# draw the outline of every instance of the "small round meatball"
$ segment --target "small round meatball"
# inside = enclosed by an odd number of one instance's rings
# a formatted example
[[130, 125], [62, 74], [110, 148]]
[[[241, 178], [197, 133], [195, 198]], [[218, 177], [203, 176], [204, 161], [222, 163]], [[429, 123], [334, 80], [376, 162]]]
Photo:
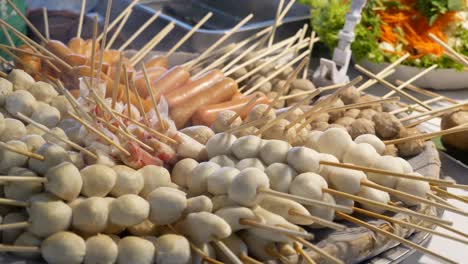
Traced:
[[24, 90], [17, 90], [6, 96], [5, 101], [5, 108], [10, 114], [15, 115], [18, 113], [21, 113], [27, 116], [31, 116], [34, 110], [34, 108], [36, 104], [36, 100], [33, 95], [31, 95], [28, 91]]
[[49, 128], [53, 128], [56, 127], [61, 118], [59, 110], [54, 107], [47, 105], [49, 104], [42, 103], [38, 103], [34, 109], [34, 113], [32, 114], [31, 119]]
[[117, 174], [113, 169], [107, 166], [98, 164], [94, 164], [84, 168], [80, 171], [83, 181], [83, 186], [81, 192], [82, 195], [89, 197], [97, 196], [100, 197], [104, 197], [111, 191], [114, 186], [116, 182]]
[[202, 144], [206, 145], [207, 141], [212, 137], [215, 135], [215, 134], [212, 129], [206, 126], [200, 126], [193, 126], [184, 128], [179, 131], [187, 135]]
[[[4, 148], [0, 148], [0, 172], [4, 172], [3, 173], [7, 172], [10, 168], [17, 167], [21, 167], [27, 163], [28, 159], [28, 157], [24, 155], [8, 150]], [[27, 146], [24, 142], [17, 140], [11, 140], [5, 144], [15, 149], [22, 151], [28, 151]]]
[[193, 195], [200, 195], [206, 192], [207, 190], [207, 180], [209, 175], [213, 173], [221, 167], [217, 164], [212, 162], [203, 162], [199, 164], [192, 170], [192, 171], [187, 183], [188, 187], [189, 193]]
[[[14, 245], [19, 246], [31, 246], [40, 247], [42, 242], [42, 239], [29, 232], [24, 232], [15, 240]], [[39, 259], [40, 257], [40, 253], [31, 253], [15, 252], [14, 254], [20, 257], [30, 259]]]
[[309, 80], [300, 78], [302, 79], [296, 79], [291, 82], [291, 88], [294, 89], [299, 89], [305, 91], [315, 90], [316, 89], [315, 85]]
[[191, 253], [190, 244], [188, 240], [183, 236], [172, 234], [168, 234], [160, 237], [156, 240], [155, 247], [157, 248], [156, 257], [156, 263], [165, 264], [189, 264], [191, 259]]
[[[412, 140], [397, 144], [396, 145], [399, 155], [403, 157], [411, 157], [415, 156], [424, 151], [425, 147], [426, 144], [424, 139], [415, 139], [417, 140]], [[418, 128], [406, 128], [408, 129], [403, 129], [400, 131], [399, 138], [403, 138], [407, 137], [421, 134]]]
[[148, 201], [150, 205], [150, 211], [149, 220], [157, 225], [164, 225], [171, 224], [179, 220], [185, 210], [187, 206], [187, 199], [185, 193], [176, 189], [165, 187], [159, 187], [150, 193], [148, 197]]
[[144, 199], [137, 195], [131, 194], [127, 194], [121, 196], [116, 199], [110, 204], [109, 211], [109, 221], [114, 224], [126, 227], [136, 225], [144, 221], [149, 216], [150, 210], [150, 206], [148, 202]]
[[[385, 170], [398, 173], [403, 173], [403, 168], [400, 161], [396, 157], [386, 155], [381, 157], [377, 158], [373, 168]], [[381, 185], [391, 188], [395, 188], [398, 178], [389, 175], [378, 173], [371, 173], [367, 173], [369, 179], [374, 182]]]
[[220, 155], [214, 157], [209, 160], [211, 162], [213, 162], [221, 166], [222, 167], [235, 167], [235, 166], [238, 161], [235, 157], [226, 155]]
[[307, 172], [308, 173], [303, 173], [296, 176], [289, 187], [289, 191], [291, 194], [312, 199], [316, 199], [321, 200], [323, 196], [322, 188], [328, 188], [328, 184], [323, 177], [315, 173]]
[[317, 141], [318, 148], [320, 152], [325, 153], [332, 154], [340, 160], [342, 160], [344, 154], [347, 149], [353, 142], [350, 136], [345, 129], [335, 128], [329, 128], [321, 134]]
[[68, 139], [67, 135], [66, 134], [61, 128], [57, 127], [52, 127], [54, 128], [50, 129], [49, 133], [44, 134], [43, 137], [47, 142], [55, 144], [60, 146], [66, 150], [71, 150], [71, 146], [63, 141], [58, 139], [55, 137], [49, 134], [50, 133], [55, 135], [62, 139]]
[[25, 90], [33, 84], [35, 83], [35, 82], [34, 78], [23, 70], [21, 69], [13, 69], [8, 76], [8, 79], [13, 85], [14, 90]]
[[171, 178], [174, 183], [182, 187], [187, 187], [188, 185], [188, 180], [190, 176], [193, 169], [199, 164], [196, 160], [190, 158], [186, 158], [182, 160], [181, 160], [175, 164], [171, 174]]
[[293, 147], [288, 151], [287, 158], [287, 163], [299, 173], [308, 172], [318, 172], [319, 166], [318, 153], [310, 148], [302, 147]]
[[63, 118], [69, 117], [68, 111], [73, 111], [73, 107], [72, 106], [66, 98], [66, 97], [62, 95], [58, 95], [60, 96], [53, 97], [50, 102], [50, 106], [57, 108], [59, 110], [62, 117]]
[[0, 106], [4, 106], [5, 102], [5, 99], [7, 95], [13, 92], [13, 85], [10, 81], [6, 80], [8, 79], [0, 78]]
[[374, 147], [375, 150], [381, 155], [384, 153], [386, 145], [385, 147], [385, 145], [378, 137], [372, 134], [364, 134], [355, 138], [355, 143], [367, 143]]
[[41, 248], [41, 252], [43, 257], [48, 263], [55, 264], [65, 263], [74, 264], [78, 264], [83, 262], [85, 255], [86, 249], [86, 245], [84, 240], [79, 236], [73, 233], [69, 232], [59, 232], [52, 235], [43, 241]]
[[242, 123], [242, 119], [238, 116], [233, 120], [231, 121], [232, 118], [237, 115], [237, 113], [231, 110], [224, 110], [219, 113], [214, 123], [213, 123], [211, 128], [212, 128], [215, 133], [219, 133], [224, 132], [233, 128], [240, 126]]
[[270, 121], [276, 118], [276, 115], [274, 109], [271, 109], [267, 114], [266, 112], [269, 107], [267, 104], [259, 104], [255, 106], [249, 111], [249, 112], [247, 116], [246, 121], [249, 122], [262, 118], [266, 120], [266, 122]]
[[287, 130], [286, 129], [290, 124], [289, 120], [284, 119], [280, 119], [277, 123], [274, 124], [263, 133], [263, 137], [266, 139], [275, 139], [287, 141], [287, 140], [295, 137], [296, 133], [295, 134], [296, 131], [294, 127], [292, 127]]
[[112, 168], [117, 174], [116, 183], [111, 191], [111, 195], [118, 197], [127, 194], [139, 194], [142, 189], [143, 189], [144, 185], [144, 179], [141, 173], [127, 166], [121, 165], [117, 165]]
[[117, 263], [120, 264], [132, 263], [135, 264], [150, 264], [154, 263], [155, 247], [152, 242], [145, 239], [133, 236], [128, 236], [121, 239], [118, 244], [118, 252]]
[[63, 162], [70, 161], [67, 151], [58, 145], [46, 143], [41, 146], [36, 152], [38, 154], [44, 157], [44, 161], [33, 159], [29, 159], [28, 164], [29, 168], [39, 174], [45, 174], [50, 168], [55, 166]]
[[115, 263], [118, 253], [118, 249], [117, 245], [110, 236], [100, 234], [90, 237], [86, 241], [86, 254], [84, 258], [84, 264], [110, 263]]
[[266, 167], [265, 172], [268, 177], [270, 181], [270, 185], [271, 189], [282, 192], [289, 192], [289, 187], [294, 178], [296, 177], [297, 173], [294, 169], [287, 165], [282, 163], [274, 163]]
[[219, 155], [230, 155], [232, 152], [231, 148], [233, 143], [234, 143], [237, 138], [234, 135], [226, 133], [219, 133], [214, 136], [207, 141], [206, 147], [208, 154], [209, 158], [212, 158]]
[[26, 128], [22, 122], [16, 119], [10, 118], [6, 118], [4, 119], [5, 125], [3, 131], [0, 135], [0, 141], [5, 142], [12, 140], [18, 140], [27, 134]]
[[[390, 201], [390, 197], [388, 193], [375, 189], [367, 187], [368, 186], [361, 186], [361, 188], [358, 194], [358, 196], [372, 200], [378, 202], [385, 204], [386, 204]], [[361, 207], [367, 210], [380, 214], [384, 213], [387, 209], [381, 208], [383, 207], [371, 205], [367, 203], [361, 203]]]
[[[43, 192], [43, 187], [42, 183], [38, 182], [7, 182], [4, 186], [4, 194], [5, 198], [23, 201], [29, 201], [30, 197], [36, 194]], [[21, 176], [38, 176], [32, 171], [24, 168], [18, 167], [13, 167], [8, 171], [8, 175]]]
[[260, 152], [260, 157], [265, 164], [269, 165], [275, 163], [285, 163], [288, 152], [291, 147], [291, 146], [288, 142], [280, 140], [269, 140], [261, 147]]
[[35, 97], [37, 101], [41, 101], [46, 103], [50, 103], [53, 98], [57, 96], [58, 96], [58, 92], [55, 90], [53, 86], [48, 83], [40, 81], [36, 82], [30, 86], [29, 85], [28, 91]]
[[342, 126], [346, 128], [347, 131], [350, 131], [351, 126], [355, 121], [355, 119], [351, 117], [347, 117], [345, 116], [338, 119], [333, 123], [336, 124], [337, 124]]
[[391, 139], [397, 137], [400, 133], [403, 128], [403, 126], [399, 119], [397, 118], [392, 114], [384, 112], [380, 112], [382, 113], [377, 113], [373, 118], [373, 122], [375, 123], [375, 127], [376, 135], [383, 139]]
[[71, 225], [72, 221], [72, 208], [61, 200], [46, 200], [49, 199], [58, 199], [54, 197], [48, 198], [42, 198], [38, 197], [37, 200], [32, 201], [30, 206], [28, 210], [29, 216], [29, 221], [30, 225], [28, 231], [40, 237], [46, 237], [58, 232], [68, 230]]
[[343, 157], [343, 162], [360, 166], [371, 167], [375, 164], [376, 160], [381, 157], [374, 148], [373, 146], [367, 143], [354, 143], [356, 144], [351, 144], [345, 153]]
[[[338, 111], [334, 111], [329, 113], [329, 122], [332, 123], [333, 123], [340, 118], [344, 116], [345, 112], [345, 110], [342, 110]], [[337, 99], [334, 103], [330, 104], [330, 108], [340, 107], [345, 105], [341, 99]]]
[[326, 122], [312, 122], [311, 125], [311, 130], [318, 131], [322, 131], [322, 132], [328, 129], [330, 125]]
[[373, 118], [377, 113], [378, 112], [373, 109], [367, 108], [366, 109], [362, 109], [357, 117], [358, 118], [363, 118], [369, 120], [373, 122]]
[[361, 111], [360, 109], [350, 109], [345, 112], [344, 116], [353, 117], [351, 118], [357, 119]]
[[83, 232], [87, 234], [96, 234], [104, 231], [107, 226], [108, 221], [109, 209], [108, 202], [104, 198], [100, 197], [92, 197], [87, 199], [86, 199], [81, 202], [73, 207], [73, 211], [72, 225], [75, 229]]
[[255, 158], [257, 157], [260, 151], [261, 145], [262, 147], [262, 140], [260, 137], [251, 135], [250, 136], [246, 136], [238, 138], [232, 145], [232, 151], [233, 153], [238, 159]]
[[258, 196], [258, 192], [257, 194], [259, 188], [269, 188], [269, 179], [267, 175], [262, 171], [256, 168], [248, 168], [241, 171], [232, 181], [229, 187], [228, 192], [228, 197], [232, 200], [240, 204], [248, 207], [253, 206], [257, 204]]
[[46, 144], [46, 142], [42, 136], [34, 134], [29, 134], [27, 135], [22, 137], [21, 140], [21, 141], [25, 143], [28, 149], [28, 151], [32, 152], [36, 152], [42, 145]]
[[361, 118], [359, 118], [352, 122], [348, 129], [349, 132], [352, 138], [353, 139], [354, 139], [361, 135], [366, 134], [375, 134], [375, 130], [373, 122], [367, 119]]
[[168, 170], [163, 167], [159, 166], [152, 165], [148, 165], [138, 170], [142, 175], [144, 179], [144, 186], [140, 193], [140, 196], [144, 197], [148, 196], [150, 192], [159, 187], [171, 187], [174, 185], [171, 181], [171, 176]]
[[360, 92], [354, 86], [350, 86], [340, 93], [340, 97], [343, 102], [345, 105], [357, 103], [360, 97]]
[[[292, 106], [292, 105], [305, 99], [308, 95], [308, 94], [299, 95], [297, 94], [301, 94], [305, 92], [304, 90], [298, 89], [291, 89], [291, 92], [290, 90], [289, 95], [296, 95], [298, 96], [293, 97], [288, 99], [286, 99], [286, 102], [287, 106]], [[307, 104], [308, 104], [308, 102], [304, 102]]]

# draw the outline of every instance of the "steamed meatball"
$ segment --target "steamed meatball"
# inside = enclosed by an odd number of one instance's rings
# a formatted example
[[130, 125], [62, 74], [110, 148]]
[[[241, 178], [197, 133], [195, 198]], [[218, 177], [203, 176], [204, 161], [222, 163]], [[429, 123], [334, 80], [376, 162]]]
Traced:
[[57, 91], [54, 88], [51, 84], [45, 82], [39, 81], [29, 86], [28, 91], [37, 99], [35, 100], [41, 101], [46, 103], [50, 103], [52, 99], [58, 95]]
[[373, 118], [373, 120], [375, 124], [375, 129], [377, 136], [378, 136], [383, 139], [391, 139], [397, 137], [403, 128], [403, 126], [398, 118], [397, 118], [392, 114], [383, 112], [376, 114]]

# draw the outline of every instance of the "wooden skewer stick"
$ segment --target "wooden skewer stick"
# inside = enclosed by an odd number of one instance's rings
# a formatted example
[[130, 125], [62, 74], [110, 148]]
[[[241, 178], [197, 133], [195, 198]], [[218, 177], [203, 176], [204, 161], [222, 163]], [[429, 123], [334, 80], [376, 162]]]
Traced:
[[129, 118], [132, 118], [132, 113], [130, 97], [129, 86], [129, 78], [127, 70], [126, 71], [127, 67], [126, 64], [123, 64], [124, 77], [125, 83], [125, 92], [127, 108], [127, 116], [128, 114]]
[[46, 60], [54, 60], [52, 57], [38, 53], [32, 52], [27, 51], [19, 48], [14, 48], [16, 47], [9, 46], [2, 44], [0, 44], [0, 47], [8, 49], [16, 52], [21, 53], [28, 55], [33, 56]]
[[[389, 65], [379, 72], [377, 75], [378, 76], [382, 78], [386, 78], [389, 74], [388, 73], [396, 67], [402, 62], [407, 59], [410, 55], [411, 54], [407, 53], [405, 54], [394, 62]], [[357, 89], [359, 92], [363, 91], [378, 82], [376, 81], [378, 80], [372, 79], [367, 81], [364, 84], [357, 88]], [[393, 70], [392, 74], [394, 72]]]
[[[306, 22], [303, 26], [302, 31], [301, 29], [301, 34], [298, 41], [301, 42], [303, 41], [306, 35], [308, 27], [308, 25]], [[298, 53], [300, 49], [301, 48], [296, 47], [294, 50], [294, 55], [295, 57]], [[276, 67], [278, 67], [277, 65]]]
[[84, 126], [89, 130], [98, 136], [107, 143], [115, 147], [123, 153], [128, 156], [132, 155], [122, 146], [115, 142], [100, 131], [95, 128], [79, 117], [69, 111], [68, 113], [72, 118], [76, 120]]
[[288, 213], [289, 215], [298, 217], [302, 217], [306, 219], [310, 219], [310, 220], [314, 221], [314, 223], [340, 231], [345, 230], [346, 228], [346, 226], [330, 221], [328, 221], [319, 217], [311, 215], [305, 215], [293, 209], [291, 209]]
[[427, 221], [431, 223], [432, 223], [437, 226], [444, 229], [449, 231], [455, 234], [457, 234], [466, 238], [468, 238], [468, 233], [466, 233], [464, 232], [447, 225], [430, 221]]
[[[108, 31], [109, 22], [111, 10], [112, 2], [114, 0], [107, 0], [107, 6], [104, 24], [103, 32], [103, 36], [101, 41], [100, 50], [99, 64], [98, 65], [97, 79], [99, 82], [102, 70], [103, 60], [105, 49]], [[90, 87], [93, 88], [93, 86]]]
[[300, 243], [293, 243], [293, 247], [298, 254], [307, 262], [305, 263], [312, 264], [316, 264], [316, 262], [303, 250], [299, 244]]
[[92, 35], [91, 62], [90, 68], [91, 74], [90, 85], [90, 89], [94, 89], [94, 82], [95, 66], [97, 37], [98, 29], [98, 18], [96, 14], [93, 18], [93, 26]]
[[183, 36], [167, 53], [166, 56], [168, 57], [170, 56], [179, 48], [203, 25], [213, 16], [212, 12], [210, 12], [204, 16], [196, 25], [192, 27], [192, 29]]
[[0, 179], [0, 184], [4, 184], [7, 182], [31, 182], [44, 183], [48, 182], [47, 178], [43, 177], [35, 176], [12, 176], [8, 175], [6, 176], [1, 176]]
[[252, 93], [262, 86], [264, 84], [274, 78], [281, 73], [287, 68], [290, 67], [305, 57], [308, 56], [308, 52], [306, 51], [300, 55], [295, 58], [291, 61], [286, 64], [271, 74], [262, 81], [258, 83], [242, 94], [247, 95], [248, 95]]
[[224, 133], [231, 133], [231, 134], [236, 132], [239, 131], [246, 129], [250, 127], [260, 125], [265, 123], [268, 122], [267, 118], [265, 117], [263, 118], [251, 121], [244, 123], [241, 125], [237, 127], [234, 127], [230, 129], [225, 131]]
[[432, 110], [432, 108], [415, 97], [408, 93], [402, 90], [397, 90], [397, 87], [385, 80], [377, 76], [371, 72], [367, 70], [361, 66], [357, 64], [356, 63], [355, 68], [369, 77], [375, 79], [384, 85], [388, 88], [395, 91], [401, 95], [406, 97], [411, 100], [417, 103], [423, 107], [429, 110]]
[[[310, 35], [310, 40], [308, 50], [311, 57], [314, 46], [316, 35], [315, 31], [312, 30], [311, 37]], [[308, 63], [304, 69], [302, 77], [303, 79], [307, 79], [307, 76], [309, 68], [309, 64]]]
[[391, 188], [386, 187], [372, 182], [367, 180], [368, 181], [364, 180], [365, 181], [361, 181], [361, 185], [365, 186], [382, 191], [386, 192], [392, 195], [399, 197], [401, 197], [430, 205], [439, 208], [456, 213], [461, 215], [468, 216], [468, 212], [462, 210], [457, 208], [455, 208], [452, 206], [448, 206], [444, 204], [442, 204], [414, 195], [404, 192]]
[[394, 172], [387, 170], [378, 169], [369, 167], [361, 166], [350, 164], [334, 162], [326, 161], [323, 160], [318, 163], [321, 165], [325, 165], [335, 167], [337, 167], [360, 171], [380, 174], [385, 175], [407, 179], [423, 181], [431, 183], [437, 183], [450, 184], [448, 185], [454, 184], [454, 182], [449, 180], [435, 179], [428, 177], [423, 177], [402, 173]]
[[224, 35], [213, 44], [200, 55], [195, 59], [187, 63], [186, 65], [189, 69], [196, 64], [205, 57], [216, 48], [232, 35], [240, 28], [250, 20], [253, 16], [253, 14], [250, 14], [246, 17], [235, 26], [224, 34]]
[[30, 225], [30, 223], [26, 221], [22, 222], [13, 223], [5, 224], [1, 224], [0, 226], [0, 230], [4, 230], [19, 229], [24, 229], [29, 227]]
[[446, 187], [458, 189], [464, 190], [468, 190], [468, 185], [458, 184], [451, 184], [440, 183], [436, 184], [433, 185], [436, 185], [440, 187]]
[[248, 219], [240, 219], [239, 222], [240, 224], [270, 231], [275, 233], [279, 233], [283, 234], [296, 236], [305, 238], [309, 239], [313, 239], [314, 235], [310, 233], [300, 231], [292, 230], [286, 228], [268, 225], [254, 220]]
[[[412, 84], [408, 84], [407, 87], [409, 89], [415, 92], [431, 97], [437, 97], [441, 96], [440, 94], [424, 89], [418, 87]], [[446, 96], [442, 96], [444, 99], [446, 101], [453, 104], [457, 104], [459, 102], [455, 100]], [[396, 82], [399, 86], [402, 83], [404, 83], [400, 80], [396, 80]]]
[[[403, 112], [410, 111], [419, 110], [419, 105], [417, 104], [412, 104], [395, 110], [388, 113], [393, 114], [395, 115]], [[440, 101], [444, 100], [444, 97], [442, 96], [437, 96], [439, 97], [432, 98], [428, 100], [425, 100], [424, 103], [429, 104]], [[427, 112], [426, 111], [425, 108], [423, 111]]]
[[294, 195], [286, 193], [280, 192], [265, 188], [260, 188], [259, 187], [258, 192], [269, 195], [286, 199], [293, 200], [304, 205], [310, 205], [331, 208], [335, 210], [344, 212], [348, 213], [352, 213], [352, 209], [349, 207], [340, 205], [332, 204], [318, 200], [306, 198], [301, 196]]
[[161, 10], [159, 10], [148, 20], [140, 27], [139, 26], [138, 30], [133, 33], [119, 48], [118, 51], [124, 51], [140, 34], [152, 23], [160, 16], [161, 12]]
[[282, 9], [284, 4], [284, 0], [280, 0], [278, 4], [276, 15], [272, 30], [270, 34], [269, 40], [268, 43], [268, 47], [271, 47], [274, 41], [276, 30], [279, 23]]
[[8, 28], [7, 30], [3, 24], [1, 25], [0, 26], [1, 28], [3, 33], [6, 38], [8, 42], [11, 47], [15, 48], [16, 46], [8, 31]]
[[437, 68], [438, 66], [435, 64], [430, 67], [425, 69], [411, 78], [404, 82], [400, 84], [399, 85], [395, 90], [389, 92], [382, 97], [383, 98], [387, 98], [392, 95], [396, 93], [396, 90], [402, 90], [404, 88], [409, 84], [415, 81], [425, 75], [429, 72]]
[[103, 31], [97, 38], [98, 42], [99, 41], [103, 38], [105, 32], [107, 35], [107, 32], [111, 30], [118, 24], [120, 20], [124, 18], [124, 16], [140, 1], [138, 0], [133, 0], [125, 9], [121, 11], [121, 12], [117, 17], [113, 19], [112, 23], [109, 24], [107, 31]]
[[468, 199], [451, 193], [447, 191], [442, 189], [435, 186], [431, 186], [431, 189], [438, 193], [439, 193], [449, 198], [455, 199], [462, 202], [467, 203], [468, 203]]
[[125, 25], [133, 11], [133, 8], [126, 13], [126, 14], [117, 28], [113, 34], [111, 38], [107, 44], [105, 48], [105, 50], [106, 50], [110, 49], [115, 41], [119, 35], [121, 31]]
[[329, 261], [329, 262], [337, 264], [344, 264], [344, 262], [331, 255], [322, 249], [318, 247], [310, 242], [304, 239], [297, 237], [290, 237], [293, 239], [302, 244], [313, 251], [317, 253], [321, 256]]
[[227, 247], [221, 240], [216, 239], [212, 241], [214, 245], [216, 245], [221, 252], [227, 257], [228, 257], [230, 261], [234, 264], [243, 264], [243, 263], [239, 258], [239, 257], [232, 252], [232, 250]]
[[77, 38], [81, 38], [82, 29], [84, 17], [86, 10], [85, 11], [86, 5], [86, 0], [82, 0], [81, 4], [80, 13], [78, 24], [77, 34], [76, 36]]
[[468, 103], [460, 103], [453, 105], [445, 107], [444, 107], [430, 111], [424, 112], [419, 114], [406, 117], [400, 119], [401, 122], [403, 122], [418, 118], [426, 116], [431, 115], [442, 112], [446, 112], [451, 110], [455, 110], [462, 107], [468, 106]]
[[[279, 98], [279, 100], [285, 100], [297, 97], [301, 97], [302, 96], [307, 95], [314, 92], [314, 90], [308, 90], [310, 91], [306, 91], [294, 94], [286, 95]], [[346, 84], [342, 83], [340, 84], [336, 84], [322, 87], [316, 88], [324, 91], [326, 91], [336, 89], [341, 87]]]
[[400, 237], [394, 234], [380, 228], [358, 219], [342, 213], [337, 211], [337, 215], [342, 218], [348, 221], [364, 227], [368, 229], [377, 233], [379, 233], [399, 242], [410, 247], [435, 257], [448, 263], [456, 264], [456, 262], [449, 259], [441, 255], [430, 250], [410, 241]]
[[415, 135], [397, 139], [391, 140], [383, 141], [385, 145], [394, 144], [398, 144], [414, 140], [428, 140], [434, 137], [435, 137], [456, 133], [466, 131], [468, 131], [468, 123], [463, 125], [435, 132], [423, 134]]
[[[18, 63], [24, 66], [25, 69], [41, 77], [41, 79], [47, 81], [45, 82], [53, 81], [48, 77], [46, 76], [42, 73], [33, 68], [26, 62], [22, 60], [17, 56], [6, 48], [2, 47], [0, 47], [0, 49], [12, 58], [15, 62], [16, 63]], [[8, 62], [5, 60], [6, 63], [12, 66], [9, 62]], [[3, 62], [3, 58], [1, 58], [2, 60]]]
[[440, 197], [433, 193], [433, 192], [430, 191], [426, 193], [427, 196], [442, 204], [444, 204], [448, 206], [450, 206], [454, 208], [457, 208], [451, 204], [444, 199]]
[[24, 246], [12, 245], [8, 245], [0, 244], [0, 252], [12, 252], [31, 253], [40, 253], [40, 248], [35, 246]]
[[235, 115], [230, 118], [227, 122], [228, 125], [231, 125], [239, 116], [240, 118], [241, 113], [242, 113], [251, 107], [260, 97], [261, 96], [257, 94], [251, 99], [237, 112], [235, 112]]
[[404, 125], [405, 128], [409, 128], [413, 127], [418, 126], [418, 125], [433, 119], [436, 118], [437, 118], [445, 114], [445, 112], [440, 112], [436, 114], [423, 118], [411, 123]]
[[10, 199], [2, 198], [0, 198], [0, 204], [5, 205], [20, 207], [27, 207], [28, 205], [28, 203], [26, 202]]
[[468, 61], [465, 57], [461, 55], [453, 49], [447, 44], [432, 33], [429, 33], [428, 35], [432, 40], [436, 42], [443, 47], [446, 51], [448, 53], [457, 59], [458, 62], [462, 64], [466, 67], [468, 67]]
[[94, 159], [98, 159], [97, 155], [89, 150], [83, 147], [68, 139], [64, 138], [61, 137], [53, 133], [46, 127], [33, 120], [26, 116], [21, 113], [17, 113], [16, 116], [17, 116], [24, 121], [32, 125], [50, 136], [54, 137], [54, 138], [63, 142], [69, 145], [73, 148], [80, 151]]
[[178, 142], [175, 140], [163, 134], [158, 131], [139, 122], [114, 110], [112, 110], [112, 112], [121, 117], [142, 128], [146, 130], [150, 133], [156, 137], [160, 139], [165, 140], [173, 144], [177, 144]]
[[450, 221], [446, 220], [436, 217], [413, 211], [403, 207], [403, 208], [379, 202], [369, 199], [350, 194], [332, 189], [328, 189], [324, 188], [323, 191], [330, 194], [353, 200], [359, 203], [367, 204], [385, 209], [386, 210], [394, 212], [403, 213], [421, 219], [432, 221], [438, 221], [439, 223], [450, 224], [454, 224]]
[[47, 8], [45, 7], [42, 8], [43, 14], [44, 23], [45, 35], [46, 39], [48, 40], [50, 39], [49, 24], [48, 19], [48, 15]]
[[172, 22], [165, 27], [157, 34], [139, 51], [131, 58], [130, 59], [130, 66], [134, 66], [140, 61], [152, 50], [174, 29], [176, 23]]
[[14, 152], [18, 154], [26, 156], [30, 158], [42, 161], [44, 160], [44, 156], [31, 152], [19, 149], [18, 149], [3, 142], [0, 142], [0, 148], [2, 148], [9, 151]]
[[147, 126], [150, 126], [149, 120], [148, 119], [143, 105], [142, 100], [138, 92], [138, 91], [135, 86], [133, 80], [131, 80], [130, 83], [130, 87], [135, 95], [135, 96], [137, 99], [138, 107], [144, 122]]
[[266, 246], [265, 251], [268, 255], [277, 259], [283, 264], [292, 264], [287, 257], [286, 257], [278, 252], [274, 243], [272, 241], [272, 243]]
[[111, 108], [114, 109], [116, 109], [115, 108], [117, 101], [118, 92], [119, 88], [121, 75], [121, 71], [123, 66], [123, 55], [121, 54], [119, 54], [119, 58], [117, 66], [117, 72], [116, 72], [113, 84], [112, 99], [111, 104]]
[[17, 7], [11, 0], [6, 0], [6, 1], [16, 13], [28, 26], [34, 33], [42, 42], [47, 43], [47, 40], [40, 32], [29, 20]]
[[149, 94], [156, 114], [162, 131], [166, 131], [168, 128], [167, 124], [166, 124], [165, 120], [162, 119], [162, 116], [159, 110], [158, 105], [155, 98], [154, 92], [151, 85], [149, 77], [147, 73], [147, 70], [144, 64], [143, 63], [142, 68], [145, 80], [147, 90]]

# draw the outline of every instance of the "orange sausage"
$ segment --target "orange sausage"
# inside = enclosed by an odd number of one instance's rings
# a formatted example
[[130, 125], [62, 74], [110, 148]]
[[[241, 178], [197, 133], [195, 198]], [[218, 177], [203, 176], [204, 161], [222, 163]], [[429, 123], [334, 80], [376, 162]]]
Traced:
[[169, 106], [174, 106], [182, 103], [188, 100], [197, 94], [204, 91], [208, 89], [223, 79], [225, 75], [221, 71], [217, 70], [212, 70], [194, 80], [191, 80], [181, 87], [171, 91], [165, 95]]
[[160, 55], [156, 55], [144, 63], [145, 67], [148, 68], [159, 66], [160, 67], [168, 68], [168, 58], [165, 56]]
[[90, 62], [86, 56], [76, 53], [71, 53], [73, 54], [69, 54], [63, 57], [63, 60], [72, 66], [88, 65]]
[[[139, 95], [143, 98], [147, 98], [149, 95], [146, 84], [146, 81], [143, 73], [142, 72], [138, 72], [135, 77], [134, 80], [135, 84], [135, 88], [137, 89]], [[167, 69], [163, 67], [155, 66], [156, 67], [148, 68], [147, 71], [150, 82], [150, 85], [153, 87], [152, 83], [163, 75], [167, 70]]]
[[65, 58], [66, 56], [74, 53], [73, 50], [68, 47], [63, 43], [59, 41], [55, 40], [50, 40], [46, 43], [45, 44], [45, 48], [60, 58]]
[[[74, 37], [68, 42], [68, 46], [74, 53], [86, 56], [86, 57], [90, 57], [92, 53], [92, 43], [93, 43], [92, 39], [86, 40], [79, 38]], [[96, 54], [100, 50], [99, 46], [99, 42], [96, 42], [96, 48], [95, 46]]]
[[229, 78], [225, 78], [214, 85], [198, 93], [194, 96], [185, 101], [181, 104], [170, 109], [170, 114], [176, 125], [178, 129], [182, 128], [190, 119], [195, 112], [201, 107], [205, 105], [209, 105], [223, 102], [231, 99], [234, 94], [238, 92], [238, 88], [237, 84], [234, 80]]
[[190, 73], [182, 66], [175, 66], [167, 71], [159, 78], [153, 82], [153, 88], [156, 100], [159, 100], [160, 97], [173, 89], [176, 89], [186, 83], [190, 77]]
[[215, 121], [220, 112], [225, 110], [229, 110], [237, 112], [241, 111], [240, 116], [243, 120], [252, 108], [256, 105], [265, 103], [266, 104], [270, 102], [270, 101], [264, 94], [260, 93], [260, 97], [253, 103], [248, 108], [244, 108], [249, 101], [258, 94], [254, 94], [241, 98], [236, 98], [235, 94], [232, 99], [229, 101], [217, 104], [207, 105], [200, 107], [195, 113], [192, 117], [192, 121], [194, 125], [200, 125], [211, 126]]

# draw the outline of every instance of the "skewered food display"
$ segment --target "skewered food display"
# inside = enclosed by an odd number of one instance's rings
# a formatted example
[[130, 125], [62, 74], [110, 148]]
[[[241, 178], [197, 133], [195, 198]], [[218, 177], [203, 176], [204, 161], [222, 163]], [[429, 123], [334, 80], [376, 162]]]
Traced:
[[[262, 45], [275, 27], [270, 27], [250, 40], [222, 48], [225, 53], [214, 51], [229, 36], [229, 32], [199, 56], [181, 65], [169, 66], [167, 60], [177, 47], [165, 55], [142, 60], [171, 29], [170, 25], [132, 57], [126, 57], [122, 50], [109, 48], [106, 31], [119, 23], [119, 18], [110, 24], [108, 10], [102, 36], [95, 33], [92, 40], [72, 39], [67, 45], [44, 38], [43, 46], [14, 31], [27, 44], [11, 53], [14, 63], [11, 71], [0, 77], [0, 181], [3, 187], [3, 196], [0, 200], [3, 218], [0, 228], [3, 234], [0, 250], [29, 259], [42, 259], [49, 263], [257, 263], [266, 261], [352, 263], [354, 259], [338, 253], [316, 238], [321, 229], [347, 230], [350, 223], [419, 250], [445, 262], [455, 263], [447, 257], [424, 248], [388, 230], [361, 220], [357, 213], [448, 238], [463, 243], [468, 241], [432, 229], [418, 223], [446, 226], [452, 222], [440, 218], [427, 208], [444, 209], [467, 217], [467, 212], [454, 207], [438, 196], [444, 187], [467, 188], [452, 181], [419, 174], [405, 158], [417, 156], [428, 150], [427, 140], [435, 134], [422, 134], [395, 111], [410, 107], [399, 102], [399, 97], [378, 98], [362, 92], [362, 87], [379, 81], [391, 68], [358, 87], [362, 77], [334, 87], [315, 87], [306, 78], [309, 49], [315, 38], [295, 37], [267, 46]], [[468, 129], [457, 124], [436, 134], [450, 135]], [[263, 40], [249, 45], [245, 53], [239, 49], [259, 37]], [[292, 48], [276, 52], [270, 50], [283, 45]], [[234, 28], [232, 33], [252, 17], [248, 16]], [[280, 59], [276, 70], [267, 64]], [[286, 6], [276, 23], [288, 12]], [[382, 213], [397, 213], [390, 218]], [[396, 216], [407, 216], [405, 222]], [[395, 90], [400, 94], [405, 85]]]

